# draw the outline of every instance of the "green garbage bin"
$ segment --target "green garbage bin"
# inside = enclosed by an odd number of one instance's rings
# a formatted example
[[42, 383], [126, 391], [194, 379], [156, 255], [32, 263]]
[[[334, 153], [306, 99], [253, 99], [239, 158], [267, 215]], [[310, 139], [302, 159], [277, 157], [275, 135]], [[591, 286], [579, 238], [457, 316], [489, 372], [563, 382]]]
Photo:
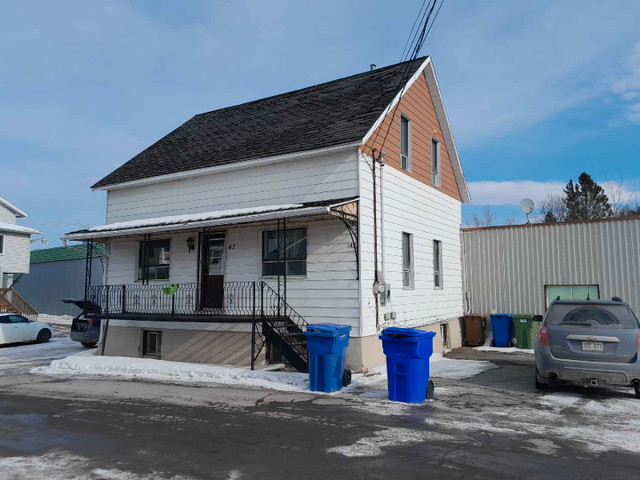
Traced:
[[513, 314], [513, 321], [514, 331], [517, 349], [534, 349], [534, 338], [539, 326], [539, 322], [534, 320], [534, 314]]

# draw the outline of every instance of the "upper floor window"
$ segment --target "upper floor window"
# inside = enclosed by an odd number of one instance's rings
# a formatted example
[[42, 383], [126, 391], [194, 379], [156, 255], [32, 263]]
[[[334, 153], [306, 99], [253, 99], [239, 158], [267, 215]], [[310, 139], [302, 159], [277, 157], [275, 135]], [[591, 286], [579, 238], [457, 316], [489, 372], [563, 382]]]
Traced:
[[307, 274], [307, 228], [286, 229], [286, 248], [284, 252], [280, 246], [284, 243], [283, 233], [276, 230], [264, 231], [262, 241], [262, 275], [267, 276], [284, 275], [284, 270], [282, 266], [286, 260], [286, 271], [287, 275], [293, 275], [302, 276]]
[[1, 235], [0, 233], [0, 254], [4, 254], [4, 235]]
[[440, 142], [434, 138], [432, 138], [432, 144], [431, 148], [432, 152], [431, 173], [432, 178], [431, 179], [433, 186], [440, 187], [440, 172], [441, 168], [440, 151]]
[[140, 241], [139, 250], [138, 275], [137, 279], [142, 281], [155, 280], [169, 280], [170, 250], [170, 239], [164, 239], [162, 240]]
[[413, 288], [414, 277], [413, 264], [413, 235], [409, 233], [403, 232], [402, 235], [402, 270], [403, 288]]
[[566, 285], [545, 285], [545, 290], [546, 304], [547, 308], [552, 302], [558, 298], [562, 299], [595, 300], [600, 299], [599, 285], [595, 284], [585, 284], [581, 285], [577, 284], [568, 284]]
[[443, 275], [442, 268], [442, 242], [438, 240], [433, 240], [433, 255], [434, 277], [434, 288], [438, 289], [443, 288], [443, 284], [442, 275]]
[[411, 171], [411, 121], [406, 117], [402, 114], [400, 122], [401, 123], [400, 134], [400, 140], [401, 168], [406, 171]]

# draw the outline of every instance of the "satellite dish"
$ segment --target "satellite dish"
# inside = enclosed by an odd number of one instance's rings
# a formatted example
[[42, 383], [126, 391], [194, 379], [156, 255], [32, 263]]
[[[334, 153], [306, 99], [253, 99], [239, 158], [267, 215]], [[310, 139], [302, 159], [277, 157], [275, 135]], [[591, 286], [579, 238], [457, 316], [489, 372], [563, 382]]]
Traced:
[[527, 215], [529, 215], [534, 209], [534, 203], [531, 199], [527, 198], [524, 198], [519, 204], [521, 211]]

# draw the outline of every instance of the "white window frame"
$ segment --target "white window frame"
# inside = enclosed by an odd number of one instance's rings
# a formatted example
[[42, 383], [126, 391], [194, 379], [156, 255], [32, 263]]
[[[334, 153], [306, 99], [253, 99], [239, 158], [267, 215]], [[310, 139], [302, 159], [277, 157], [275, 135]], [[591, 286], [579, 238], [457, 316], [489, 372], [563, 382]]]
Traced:
[[[264, 258], [264, 233], [268, 232], [277, 231], [277, 229], [267, 228], [263, 230], [259, 230], [258, 235], [258, 250], [259, 254], [258, 269], [258, 276], [262, 279], [266, 279], [277, 278], [277, 275], [264, 275], [264, 270], [263, 265], [265, 261]], [[287, 273], [287, 279], [307, 279], [309, 263], [309, 228], [305, 225], [301, 226], [295, 226], [287, 227], [286, 231], [296, 230], [300, 229], [305, 231], [305, 236], [307, 244], [306, 246], [305, 269], [305, 274], [295, 274]], [[301, 259], [291, 260], [293, 259], [287, 259], [287, 261], [301, 261]]]
[[[441, 185], [441, 142], [437, 138], [433, 137], [431, 139], [431, 157], [432, 155], [431, 164], [431, 179], [432, 185], [439, 188]], [[434, 171], [434, 156], [433, 154], [434, 146], [435, 144], [436, 156], [435, 154], [437, 167]]]
[[[412, 120], [407, 116], [401, 113], [400, 128], [400, 168], [405, 171], [410, 173], [412, 170]], [[402, 151], [402, 125], [404, 119], [407, 123], [407, 155], [404, 155]], [[406, 165], [403, 167], [403, 161], [405, 161], [404, 157], [406, 157]]]
[[[163, 331], [153, 330], [143, 330], [142, 333], [143, 336], [142, 341], [142, 356], [146, 358], [161, 358], [162, 350], [162, 343]], [[148, 336], [152, 335], [156, 336], [155, 344], [156, 346], [156, 352], [148, 352]]]
[[[443, 272], [444, 274], [443, 262], [442, 241], [435, 239], [434, 238], [432, 246], [433, 261], [434, 277], [433, 275], [434, 283], [434, 289], [439, 290], [443, 289]], [[437, 247], [437, 254], [436, 251], [436, 245]]]
[[[414, 266], [415, 264], [414, 255], [413, 234], [406, 232], [402, 232], [401, 239], [401, 250], [402, 282], [404, 290], [410, 290], [414, 289], [415, 282], [414, 281]], [[405, 244], [404, 239], [406, 235], [409, 238], [407, 243], [409, 250], [408, 254], [409, 262], [408, 269], [404, 262], [405, 256], [404, 248]]]
[[6, 238], [4, 234], [0, 234], [0, 255], [4, 255], [5, 251], [5, 244]]
[[[172, 252], [173, 243], [171, 238], [155, 238], [150, 240], [150, 242], [161, 241], [169, 241], [169, 263], [167, 264], [168, 270], [168, 274], [167, 279], [150, 279], [146, 280], [150, 283], [163, 284], [170, 282], [171, 276], [171, 264]], [[142, 243], [144, 243], [144, 239], [138, 242], [137, 262], [135, 274], [135, 282], [139, 283], [143, 282], [143, 278], [140, 278], [140, 269], [142, 268], [140, 252]], [[157, 265], [153, 268], [163, 265]]]

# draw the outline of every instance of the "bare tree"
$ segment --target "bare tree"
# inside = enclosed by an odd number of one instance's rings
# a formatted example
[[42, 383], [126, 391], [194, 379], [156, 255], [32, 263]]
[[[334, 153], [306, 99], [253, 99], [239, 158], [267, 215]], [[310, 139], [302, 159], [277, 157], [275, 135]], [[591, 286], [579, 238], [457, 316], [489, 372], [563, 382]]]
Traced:
[[541, 223], [552, 223], [565, 221], [568, 215], [568, 211], [564, 196], [560, 194], [548, 193], [540, 204], [535, 217], [535, 221]]
[[507, 225], [516, 225], [516, 220], [515, 216], [512, 215], [506, 218], [504, 224]]
[[603, 184], [605, 190], [609, 198], [614, 217], [621, 217], [635, 215], [639, 214], [640, 210], [640, 205], [638, 204], [637, 197], [633, 192], [634, 188], [630, 191], [626, 188], [621, 180], [606, 180]]
[[492, 209], [488, 206], [486, 206], [481, 215], [474, 213], [471, 216], [470, 222], [471, 226], [476, 227], [482, 227], [491, 226], [495, 225], [496, 221], [496, 217]]

